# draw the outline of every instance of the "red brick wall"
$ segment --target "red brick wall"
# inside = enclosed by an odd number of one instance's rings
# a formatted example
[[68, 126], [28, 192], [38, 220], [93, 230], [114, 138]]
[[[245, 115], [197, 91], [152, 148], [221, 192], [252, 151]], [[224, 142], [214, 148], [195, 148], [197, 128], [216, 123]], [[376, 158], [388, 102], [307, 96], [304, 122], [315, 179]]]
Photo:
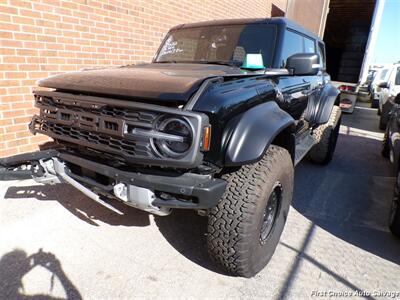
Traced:
[[0, 0], [0, 157], [36, 150], [38, 144], [46, 140], [45, 136], [32, 136], [27, 129], [30, 118], [36, 111], [33, 107], [32, 91], [35, 87], [36, 80], [56, 73], [76, 70], [95, 65], [116, 65], [133, 63], [141, 61], [150, 61], [162, 38], [169, 28], [177, 24], [214, 19], [250, 17], [269, 17], [273, 4], [284, 11], [286, 7], [286, 0], [277, 1], [273, 0], [188, 0], [172, 1], [162, 0], [158, 1], [148, 0], [75, 0], [71, 1], [49, 0], [24, 1], [18, 0]]

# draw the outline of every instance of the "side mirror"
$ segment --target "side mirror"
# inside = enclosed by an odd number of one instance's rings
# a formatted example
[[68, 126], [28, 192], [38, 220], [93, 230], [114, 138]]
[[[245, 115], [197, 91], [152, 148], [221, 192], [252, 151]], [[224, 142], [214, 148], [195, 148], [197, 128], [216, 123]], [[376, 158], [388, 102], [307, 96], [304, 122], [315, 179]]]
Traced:
[[377, 84], [378, 87], [383, 88], [388, 88], [388, 82], [384, 81], [380, 82]]
[[321, 67], [319, 61], [319, 55], [314, 53], [297, 53], [287, 58], [286, 67], [289, 71], [291, 71], [293, 75], [316, 75]]

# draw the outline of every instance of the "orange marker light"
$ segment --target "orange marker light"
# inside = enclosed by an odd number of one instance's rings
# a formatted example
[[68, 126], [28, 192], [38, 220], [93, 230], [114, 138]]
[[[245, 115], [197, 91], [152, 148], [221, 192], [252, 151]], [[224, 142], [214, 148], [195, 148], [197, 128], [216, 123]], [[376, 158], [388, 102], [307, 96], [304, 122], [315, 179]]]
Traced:
[[210, 150], [211, 134], [211, 126], [208, 126], [204, 128], [203, 133], [203, 139], [202, 146], [204, 151], [208, 151]]

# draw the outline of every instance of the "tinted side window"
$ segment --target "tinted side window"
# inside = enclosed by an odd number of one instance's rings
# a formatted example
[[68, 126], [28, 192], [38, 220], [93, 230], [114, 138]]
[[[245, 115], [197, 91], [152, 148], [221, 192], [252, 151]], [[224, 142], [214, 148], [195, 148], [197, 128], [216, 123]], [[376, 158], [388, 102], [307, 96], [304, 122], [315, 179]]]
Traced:
[[300, 35], [294, 32], [287, 30], [285, 33], [281, 58], [281, 67], [284, 67], [286, 63], [286, 59], [292, 55], [298, 53], [302, 53], [303, 51], [303, 37]]
[[397, 70], [395, 81], [395, 85], [400, 85], [400, 67], [398, 67]]
[[315, 53], [315, 44], [314, 40], [310, 39], [306, 37], [304, 37], [304, 52], [307, 53]]
[[281, 59], [281, 67], [285, 67], [287, 58], [294, 54], [299, 53], [316, 53], [315, 45], [315, 41], [312, 39], [299, 34], [288, 29], [285, 34], [283, 45], [283, 49]]
[[322, 65], [325, 70], [326, 68], [326, 62], [325, 49], [323, 44], [319, 43], [318, 42], [317, 52], [319, 55], [321, 60], [320, 64]]

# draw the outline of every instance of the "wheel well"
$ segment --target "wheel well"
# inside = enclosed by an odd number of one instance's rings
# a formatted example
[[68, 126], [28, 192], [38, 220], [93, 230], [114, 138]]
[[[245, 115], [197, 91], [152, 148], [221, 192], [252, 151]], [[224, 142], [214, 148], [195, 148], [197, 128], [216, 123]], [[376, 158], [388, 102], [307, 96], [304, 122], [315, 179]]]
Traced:
[[334, 104], [335, 105], [339, 106], [340, 104], [340, 92], [339, 94], [336, 98]]
[[[294, 165], [295, 157], [295, 135], [294, 131], [293, 126], [289, 126], [279, 132], [277, 136], [275, 137], [270, 145], [275, 145], [283, 148], [287, 150], [289, 153], [291, 157], [293, 163]], [[239, 170], [242, 166], [243, 165], [238, 165], [240, 166], [224, 166], [220, 173], [219, 172], [219, 176]], [[264, 150], [267, 151], [267, 149]]]
[[289, 153], [292, 159], [293, 164], [295, 160], [295, 134], [290, 126], [280, 132], [274, 139], [271, 144], [273, 144], [286, 149]]

